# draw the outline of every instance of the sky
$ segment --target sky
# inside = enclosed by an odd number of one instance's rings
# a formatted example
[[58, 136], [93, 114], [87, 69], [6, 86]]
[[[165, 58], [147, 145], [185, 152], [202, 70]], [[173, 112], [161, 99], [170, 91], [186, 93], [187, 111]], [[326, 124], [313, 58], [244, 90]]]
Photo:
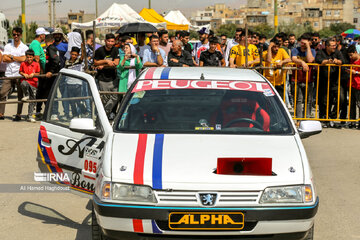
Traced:
[[[181, 10], [185, 16], [189, 18], [194, 11], [201, 10], [210, 5], [217, 3], [223, 3], [233, 8], [237, 8], [246, 2], [246, 0], [168, 0], [151, 0], [151, 7], [160, 13], [172, 10]], [[79, 10], [83, 10], [87, 13], [95, 13], [95, 0], [55, 0], [60, 3], [56, 3], [56, 18], [63, 17], [67, 17], [67, 13], [71, 10], [74, 12], [78, 12]], [[36, 21], [40, 25], [45, 26], [48, 22], [48, 4], [46, 0], [26, 0], [26, 22]], [[99, 16], [103, 12], [115, 2], [122, 4], [126, 3], [136, 11], [140, 12], [142, 8], [148, 8], [148, 0], [98, 0], [98, 12]], [[0, 0], [0, 12], [4, 13], [7, 19], [9, 19], [11, 24], [21, 13], [21, 0]]]

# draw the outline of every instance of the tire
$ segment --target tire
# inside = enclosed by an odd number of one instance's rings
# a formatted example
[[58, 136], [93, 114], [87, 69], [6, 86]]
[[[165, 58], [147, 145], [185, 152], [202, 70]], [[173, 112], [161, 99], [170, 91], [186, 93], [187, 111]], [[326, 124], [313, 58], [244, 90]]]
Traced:
[[92, 236], [92, 240], [107, 240], [109, 239], [105, 237], [102, 232], [100, 225], [98, 224], [94, 209], [93, 204], [92, 206], [91, 218], [92, 220], [91, 228]]
[[307, 240], [313, 240], [314, 238], [314, 224], [311, 229], [310, 229], [306, 238], [304, 239]]

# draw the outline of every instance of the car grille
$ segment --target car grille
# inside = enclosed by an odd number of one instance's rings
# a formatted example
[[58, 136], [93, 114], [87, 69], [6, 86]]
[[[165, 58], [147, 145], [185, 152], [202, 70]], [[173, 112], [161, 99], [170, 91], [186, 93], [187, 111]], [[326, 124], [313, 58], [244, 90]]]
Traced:
[[[209, 191], [209, 193], [217, 193], [217, 201], [213, 207], [232, 207], [239, 206], [254, 205], [258, 203], [261, 195], [261, 191], [247, 191], [225, 192], [215, 192]], [[158, 189], [155, 193], [157, 197], [158, 201], [158, 205], [167, 206], [203, 206], [199, 198], [198, 193], [207, 193], [205, 192], [179, 191], [170, 191], [172, 192], [164, 191], [158, 191]]]

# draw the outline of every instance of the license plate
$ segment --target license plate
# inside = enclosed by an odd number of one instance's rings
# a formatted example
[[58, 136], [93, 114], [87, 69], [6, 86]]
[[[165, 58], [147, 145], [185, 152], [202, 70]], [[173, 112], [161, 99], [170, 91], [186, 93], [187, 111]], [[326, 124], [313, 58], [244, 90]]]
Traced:
[[244, 214], [240, 212], [173, 212], [169, 214], [169, 228], [172, 230], [242, 230], [244, 227]]

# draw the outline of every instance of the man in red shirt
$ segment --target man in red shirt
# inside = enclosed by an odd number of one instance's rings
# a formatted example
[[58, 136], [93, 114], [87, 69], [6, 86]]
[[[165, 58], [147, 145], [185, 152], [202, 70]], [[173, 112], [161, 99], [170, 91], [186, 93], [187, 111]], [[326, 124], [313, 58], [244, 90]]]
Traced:
[[[350, 118], [352, 119], [356, 119], [356, 107], [360, 109], [360, 67], [353, 67], [351, 70], [347, 68], [347, 72], [351, 72], [352, 77], [351, 82], [351, 99], [350, 114]], [[350, 45], [347, 51], [350, 58], [351, 64], [356, 65], [360, 65], [360, 56], [358, 52], [357, 54], [356, 46], [354, 45]], [[356, 123], [350, 123], [349, 127], [352, 128], [356, 126]], [[358, 125], [357, 129], [360, 129], [360, 125]]]
[[[40, 74], [40, 66], [38, 62], [34, 61], [34, 58], [35, 54], [33, 50], [27, 50], [25, 53], [26, 57], [25, 61], [21, 63], [19, 72], [23, 77], [24, 75], [25, 79], [21, 79], [21, 83], [20, 86], [23, 92], [24, 96], [21, 101], [33, 100], [36, 98], [36, 94], [38, 83], [38, 78], [34, 77]], [[36, 103], [32, 102], [30, 102], [28, 108], [28, 118], [27, 120], [31, 122], [36, 122], [35, 118], [33, 117], [33, 113]]]

